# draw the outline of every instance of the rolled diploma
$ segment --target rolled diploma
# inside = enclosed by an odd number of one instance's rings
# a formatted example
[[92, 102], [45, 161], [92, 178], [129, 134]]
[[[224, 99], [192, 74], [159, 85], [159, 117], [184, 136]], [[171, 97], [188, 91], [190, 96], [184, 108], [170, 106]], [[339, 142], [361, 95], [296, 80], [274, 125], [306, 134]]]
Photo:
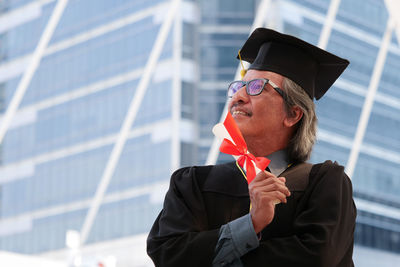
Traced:
[[[225, 138], [229, 140], [234, 143], [234, 142], [223, 124], [224, 123], [219, 123], [215, 125], [212, 130], [213, 134], [222, 142]], [[255, 164], [253, 161], [251, 163], [254, 165], [255, 169], [256, 175], [261, 171]], [[280, 203], [280, 200], [276, 199], [274, 202], [275, 205]], [[232, 155], [236, 161], [240, 157], [233, 155]], [[245, 170], [246, 172], [245, 166], [243, 167]]]

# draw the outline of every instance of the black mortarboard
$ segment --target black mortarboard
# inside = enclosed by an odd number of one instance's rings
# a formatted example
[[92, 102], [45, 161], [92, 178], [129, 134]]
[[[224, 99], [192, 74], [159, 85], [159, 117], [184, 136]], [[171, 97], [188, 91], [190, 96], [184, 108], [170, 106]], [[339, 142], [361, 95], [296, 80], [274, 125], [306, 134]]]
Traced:
[[302, 87], [311, 98], [320, 99], [342, 73], [348, 65], [349, 61], [339, 57], [295, 37], [264, 28], [257, 28], [250, 36], [240, 51], [241, 58], [245, 61], [251, 63], [249, 69], [266, 70], [280, 74], [292, 80]]

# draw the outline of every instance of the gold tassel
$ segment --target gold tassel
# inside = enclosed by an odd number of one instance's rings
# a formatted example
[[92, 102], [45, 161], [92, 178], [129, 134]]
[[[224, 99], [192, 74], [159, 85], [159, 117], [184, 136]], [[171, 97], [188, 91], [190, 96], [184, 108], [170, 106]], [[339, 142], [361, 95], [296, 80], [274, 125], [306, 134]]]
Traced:
[[240, 62], [242, 68], [240, 72], [241, 78], [242, 79], [243, 79], [247, 71], [244, 67], [243, 62], [241, 58], [240, 50], [239, 49], [238, 54]]

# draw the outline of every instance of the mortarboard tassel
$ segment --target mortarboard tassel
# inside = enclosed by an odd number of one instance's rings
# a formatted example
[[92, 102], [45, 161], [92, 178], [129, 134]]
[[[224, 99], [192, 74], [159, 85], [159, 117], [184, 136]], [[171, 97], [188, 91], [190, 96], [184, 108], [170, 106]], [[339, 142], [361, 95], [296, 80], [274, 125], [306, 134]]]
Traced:
[[238, 54], [240, 62], [242, 68], [240, 72], [241, 78], [242, 79], [243, 79], [245, 75], [247, 72], [247, 71], [244, 67], [243, 62], [241, 58], [240, 50], [239, 49]]

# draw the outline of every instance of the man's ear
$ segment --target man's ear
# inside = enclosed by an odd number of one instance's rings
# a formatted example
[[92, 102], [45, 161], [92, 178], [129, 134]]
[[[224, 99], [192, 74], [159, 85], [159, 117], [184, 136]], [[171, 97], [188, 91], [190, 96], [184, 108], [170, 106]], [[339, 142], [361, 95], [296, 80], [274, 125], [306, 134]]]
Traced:
[[296, 106], [293, 107], [292, 106], [290, 112], [288, 112], [288, 116], [284, 119], [284, 125], [289, 128], [293, 126], [299, 121], [300, 121], [303, 116], [303, 112], [300, 107]]

